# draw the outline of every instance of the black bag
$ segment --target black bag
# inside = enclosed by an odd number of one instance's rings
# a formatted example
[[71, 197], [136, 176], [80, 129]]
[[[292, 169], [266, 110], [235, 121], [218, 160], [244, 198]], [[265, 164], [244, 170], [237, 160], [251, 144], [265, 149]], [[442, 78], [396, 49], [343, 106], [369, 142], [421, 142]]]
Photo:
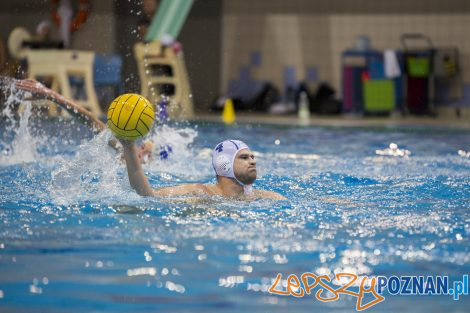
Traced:
[[[235, 111], [250, 111], [267, 112], [272, 104], [277, 102], [279, 98], [279, 92], [277, 88], [271, 83], [267, 82], [263, 86], [258, 93], [254, 95], [251, 99], [243, 99], [240, 97], [233, 97], [232, 100], [234, 107]], [[218, 96], [212, 103], [210, 108], [212, 112], [213, 111], [218, 112], [223, 110], [224, 104], [226, 98], [223, 96]]]
[[248, 110], [251, 110], [261, 112], [267, 112], [272, 104], [278, 101], [280, 95], [278, 89], [271, 83], [267, 81], [259, 93], [252, 99], [254, 100], [249, 101]]
[[319, 86], [315, 95], [310, 103], [310, 112], [318, 114], [337, 114], [341, 113], [342, 105], [340, 101], [334, 98], [335, 90], [330, 86], [326, 83], [319, 84]]

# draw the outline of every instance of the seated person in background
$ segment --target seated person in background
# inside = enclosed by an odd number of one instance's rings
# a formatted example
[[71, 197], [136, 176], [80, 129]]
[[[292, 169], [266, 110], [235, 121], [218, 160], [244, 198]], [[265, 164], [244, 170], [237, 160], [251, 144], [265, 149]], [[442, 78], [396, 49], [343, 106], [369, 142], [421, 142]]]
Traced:
[[[64, 109], [75, 118], [79, 119], [83, 123], [91, 128], [95, 134], [100, 132], [107, 128], [106, 124], [100, 120], [90, 112], [81, 106], [63, 96], [57, 92], [46, 87], [37, 81], [31, 79], [19, 80], [8, 78], [0, 78], [4, 80], [12, 81], [17, 88], [31, 93], [34, 97], [44, 99], [50, 100]], [[140, 162], [144, 163], [152, 158], [152, 150], [154, 145], [151, 140], [146, 140], [139, 148], [137, 155]], [[114, 140], [110, 140], [109, 145], [119, 151], [119, 147], [118, 141], [113, 139]]]
[[139, 161], [136, 147], [133, 141], [120, 140], [124, 149], [123, 151], [126, 162], [129, 180], [131, 185], [139, 195], [146, 196], [181, 196], [185, 195], [198, 196], [220, 196], [233, 199], [248, 200], [263, 198], [267, 198], [277, 200], [286, 200], [286, 198], [276, 192], [261, 190], [253, 190], [252, 185], [257, 177], [256, 162], [253, 153], [246, 144], [238, 140], [226, 140], [218, 144], [213, 151], [212, 156], [212, 164], [215, 171], [217, 180], [216, 184], [189, 184], [166, 187], [155, 189], [151, 187]]
[[137, 27], [137, 31], [138, 39], [142, 41], [145, 41], [145, 37], [148, 31], [148, 29], [151, 23], [151, 21], [145, 17], [141, 17], [143, 18], [139, 19]]
[[36, 30], [36, 35], [34, 39], [37, 41], [44, 42], [50, 41], [51, 26], [51, 22], [47, 20], [43, 20], [37, 25]]
[[142, 41], [145, 41], [145, 37], [147, 33], [152, 20], [152, 19], [157, 11], [158, 6], [160, 1], [156, 0], [142, 0], [141, 4], [142, 10], [142, 17], [139, 19], [137, 27], [137, 31], [138, 39]]

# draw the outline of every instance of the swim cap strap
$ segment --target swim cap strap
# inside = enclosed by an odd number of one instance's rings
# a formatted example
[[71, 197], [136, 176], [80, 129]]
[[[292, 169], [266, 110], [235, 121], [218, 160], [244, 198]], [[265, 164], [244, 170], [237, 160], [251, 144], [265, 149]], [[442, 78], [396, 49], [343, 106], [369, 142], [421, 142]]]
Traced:
[[252, 185], [244, 185], [242, 184], [244, 190], [244, 194], [247, 195], [251, 194], [253, 192], [253, 188]]

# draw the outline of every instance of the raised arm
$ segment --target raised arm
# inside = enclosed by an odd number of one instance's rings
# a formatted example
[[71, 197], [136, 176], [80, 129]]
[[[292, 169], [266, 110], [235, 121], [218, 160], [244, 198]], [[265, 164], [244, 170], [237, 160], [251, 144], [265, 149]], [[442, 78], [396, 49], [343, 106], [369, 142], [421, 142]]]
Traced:
[[130, 185], [135, 189], [138, 194], [144, 196], [153, 196], [154, 192], [148, 181], [147, 177], [145, 175], [140, 161], [138, 155], [136, 146], [134, 141], [120, 140], [123, 147], [123, 153], [126, 164]]
[[153, 189], [149, 183], [147, 178], [143, 170], [138, 154], [137, 147], [133, 141], [120, 140], [123, 147], [123, 152], [128, 174], [130, 184], [137, 193], [142, 196], [163, 196], [161, 197], [172, 196], [195, 195], [211, 194], [211, 190], [206, 186], [202, 184], [189, 184]]

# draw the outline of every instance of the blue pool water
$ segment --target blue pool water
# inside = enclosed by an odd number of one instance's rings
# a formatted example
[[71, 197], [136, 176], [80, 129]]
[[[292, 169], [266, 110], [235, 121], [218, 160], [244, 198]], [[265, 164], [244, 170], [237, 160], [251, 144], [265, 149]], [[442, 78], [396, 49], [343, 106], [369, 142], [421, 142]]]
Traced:
[[[306, 272], [331, 275], [342, 271], [363, 276], [394, 275], [448, 276], [451, 283], [470, 273], [469, 237], [470, 233], [470, 158], [463, 152], [469, 150], [470, 131], [416, 127], [400, 128], [349, 128], [260, 126], [251, 124], [228, 127], [218, 124], [172, 124], [158, 127], [151, 136], [157, 142], [156, 155], [165, 144], [170, 144], [173, 150], [165, 161], [157, 157], [144, 167], [153, 187], [192, 182], [214, 183], [213, 171], [210, 164], [210, 151], [216, 143], [226, 138], [236, 138], [246, 141], [256, 153], [260, 173], [255, 188], [275, 190], [287, 197], [288, 201], [257, 200], [252, 202], [230, 201], [219, 199], [159, 199], [138, 197], [129, 186], [121, 159], [106, 145], [109, 132], [94, 137], [85, 127], [72, 121], [47, 121], [27, 115], [14, 122], [7, 118], [2, 121], [0, 146], [0, 312], [159, 312], [348, 312], [355, 311], [356, 298], [343, 294], [335, 302], [320, 302], [313, 294], [300, 298], [272, 295], [267, 291], [278, 274], [299, 276]], [[385, 295], [386, 300], [370, 308], [365, 312], [467, 312], [470, 304], [468, 295], [454, 301], [450, 295], [430, 296]], [[391, 143], [396, 143], [404, 155], [383, 155]]]

